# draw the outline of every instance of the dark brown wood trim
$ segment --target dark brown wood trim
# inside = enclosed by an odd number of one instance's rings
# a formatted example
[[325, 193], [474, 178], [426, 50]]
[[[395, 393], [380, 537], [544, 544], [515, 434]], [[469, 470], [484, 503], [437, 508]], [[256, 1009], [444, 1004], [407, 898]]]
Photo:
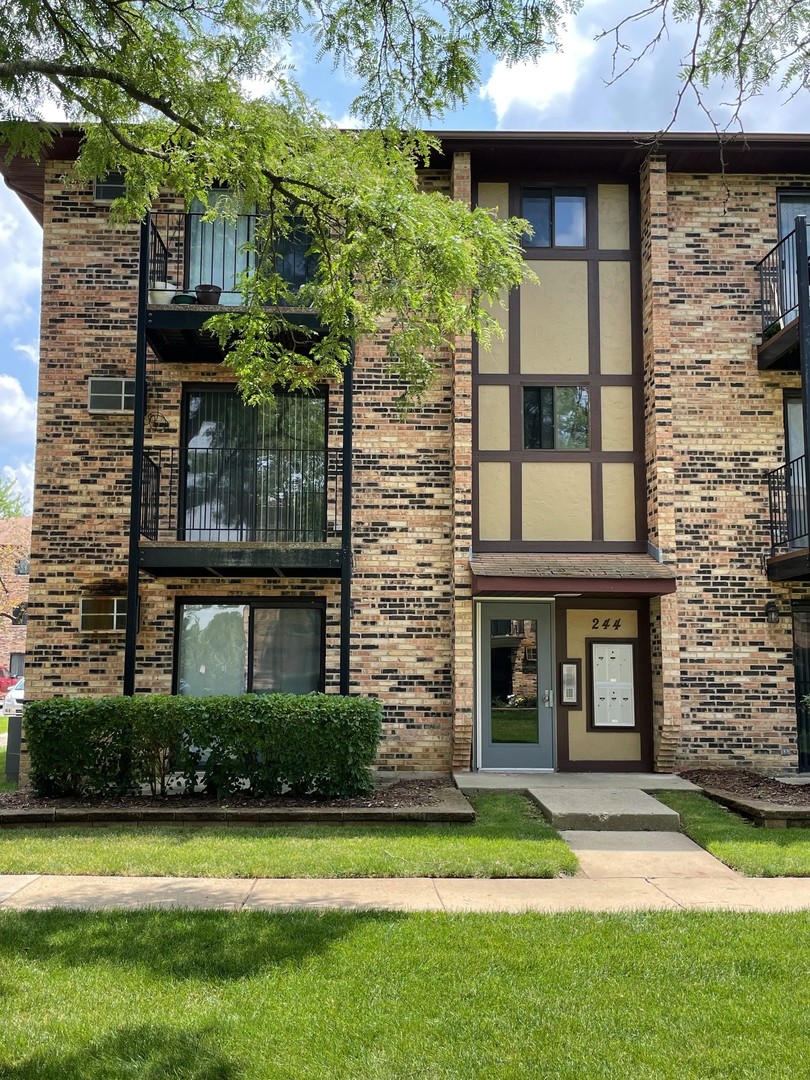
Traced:
[[510, 471], [510, 539], [508, 545], [510, 549], [523, 541], [522, 534], [523, 484], [522, 463], [519, 459], [511, 460]]
[[[565, 771], [569, 766], [569, 744], [568, 713], [570, 706], [560, 706], [559, 695], [556, 711], [557, 751], [557, 759], [556, 766], [558, 771]], [[555, 656], [564, 656], [568, 654], [567, 635], [567, 602], [555, 603]]]
[[615, 541], [604, 541], [594, 542], [582, 540], [576, 541], [516, 541], [475, 541], [474, 550], [482, 552], [551, 553], [549, 552], [589, 555], [604, 553], [619, 554], [632, 554], [647, 553], [646, 541], [638, 541], [634, 543]]
[[472, 595], [481, 597], [502, 595], [507, 596], [555, 595], [568, 593], [587, 594], [593, 597], [609, 596], [614, 597], [654, 596], [676, 592], [676, 579], [567, 578], [535, 578], [503, 576], [480, 576], [472, 574]]

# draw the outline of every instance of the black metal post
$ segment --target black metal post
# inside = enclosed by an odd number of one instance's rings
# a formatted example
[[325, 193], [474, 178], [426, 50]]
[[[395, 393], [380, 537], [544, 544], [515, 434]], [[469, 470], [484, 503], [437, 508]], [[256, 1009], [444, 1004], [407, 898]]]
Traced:
[[341, 567], [340, 662], [340, 677], [339, 686], [341, 695], [348, 695], [350, 685], [352, 575], [352, 457], [353, 435], [353, 379], [354, 345], [352, 341], [350, 360], [345, 369], [343, 384], [343, 447], [342, 470], [341, 535], [342, 558]]
[[805, 455], [805, 465], [804, 534], [808, 528], [808, 516], [807, 493], [810, 493], [810, 405], [807, 400], [810, 393], [810, 270], [808, 266], [808, 247], [806, 221], [804, 215], [795, 218], [796, 268], [798, 299], [799, 346], [801, 381], [803, 430]]
[[141, 516], [141, 487], [143, 459], [146, 403], [146, 327], [147, 313], [149, 220], [148, 216], [140, 225], [140, 241], [136, 332], [135, 387], [129, 541], [128, 551], [127, 606], [123, 687], [123, 695], [132, 696], [135, 691], [135, 675], [138, 622], [140, 522]]

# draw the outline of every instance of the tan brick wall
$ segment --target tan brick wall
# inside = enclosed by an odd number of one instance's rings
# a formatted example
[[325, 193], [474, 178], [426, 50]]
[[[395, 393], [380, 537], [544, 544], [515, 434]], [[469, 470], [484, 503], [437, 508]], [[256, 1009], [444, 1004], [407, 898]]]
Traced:
[[[79, 634], [79, 597], [90, 594], [125, 595], [133, 416], [98, 415], [87, 412], [88, 375], [134, 376], [138, 228], [112, 232], [86, 189], [63, 190], [59, 177], [65, 168], [56, 163], [47, 168], [42, 314], [42, 353], [31, 591], [30, 699], [65, 693], [121, 693], [125, 645], [122, 633]], [[403, 419], [396, 404], [402, 388], [386, 371], [385, 336], [359, 344], [355, 369], [353, 585], [351, 691], [379, 698], [386, 712], [379, 764], [385, 769], [448, 770], [452, 751], [452, 661], [454, 582], [452, 389], [455, 371], [444, 361], [435, 385], [421, 407]], [[136, 682], [137, 692], [170, 692], [174, 662], [175, 604], [178, 599], [322, 597], [326, 600], [327, 690], [338, 690], [340, 587], [338, 579], [218, 579], [192, 577], [142, 579]], [[178, 446], [182, 384], [228, 381], [216, 365], [163, 365], [149, 354], [146, 447]], [[330, 447], [341, 446], [341, 389], [329, 388]], [[428, 177], [428, 187], [448, 191], [449, 176], [438, 172]], [[460, 349], [469, 365], [469, 342]]]
[[[645, 267], [645, 334], [650, 536], [678, 566], [678, 592], [654, 605], [658, 653], [654, 671], [659, 764], [746, 763], [769, 769], [796, 767], [796, 729], [789, 601], [808, 598], [808, 585], [768, 583], [762, 561], [769, 551], [767, 471], [784, 463], [783, 390], [798, 385], [798, 377], [757, 371], [755, 348], [759, 333], [757, 263], [776, 241], [776, 192], [808, 178], [667, 175], [665, 197], [661, 163], [652, 161], [646, 173], [648, 250], [653, 254]], [[770, 598], [778, 602], [784, 618], [776, 627], [767, 624], [763, 609]]]
[[[468, 769], [471, 764], [473, 739], [474, 656], [473, 613], [469, 559], [472, 546], [472, 342], [470, 338], [456, 340], [452, 369], [452, 466], [453, 650], [453, 768]], [[452, 197], [470, 206], [472, 202], [471, 160], [470, 154], [454, 154], [452, 174]]]

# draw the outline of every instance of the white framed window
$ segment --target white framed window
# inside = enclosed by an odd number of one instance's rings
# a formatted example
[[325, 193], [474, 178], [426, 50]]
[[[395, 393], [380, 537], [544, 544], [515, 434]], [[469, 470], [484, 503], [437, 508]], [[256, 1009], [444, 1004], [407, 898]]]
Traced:
[[126, 378], [89, 377], [88, 382], [88, 408], [90, 412], [134, 412], [135, 394], [135, 379]]
[[93, 188], [93, 200], [95, 204], [110, 205], [115, 199], [125, 196], [125, 181], [124, 174], [120, 172], [110, 172], [105, 177], [95, 178]]
[[127, 603], [125, 597], [96, 597], [94, 598], [81, 598], [80, 603], [80, 624], [79, 628], [81, 632], [123, 632], [126, 627], [126, 611]]

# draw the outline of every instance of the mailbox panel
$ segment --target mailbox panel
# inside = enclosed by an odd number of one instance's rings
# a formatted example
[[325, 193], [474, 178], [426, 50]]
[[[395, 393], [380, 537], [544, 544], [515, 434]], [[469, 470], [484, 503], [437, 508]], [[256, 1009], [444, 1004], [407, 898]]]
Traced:
[[596, 728], [620, 728], [635, 727], [633, 643], [595, 642], [591, 646], [592, 712], [591, 723]]

